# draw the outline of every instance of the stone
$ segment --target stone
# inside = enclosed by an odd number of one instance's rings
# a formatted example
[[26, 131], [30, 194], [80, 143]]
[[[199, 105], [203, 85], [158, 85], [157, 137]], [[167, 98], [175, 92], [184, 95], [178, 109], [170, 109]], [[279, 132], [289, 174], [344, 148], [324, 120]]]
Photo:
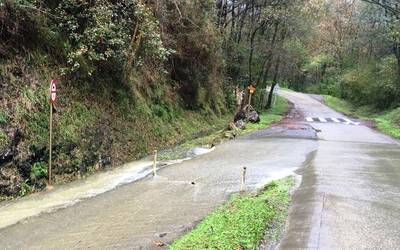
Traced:
[[256, 123], [260, 122], [260, 118], [257, 112], [255, 111], [251, 111], [248, 115], [248, 121], [254, 123]]
[[228, 125], [227, 130], [232, 131], [233, 129], [233, 131], [238, 129], [238, 128], [234, 122], [230, 122]]
[[245, 122], [243, 120], [239, 120], [237, 121], [236, 121], [234, 125], [239, 129], [245, 129]]
[[243, 110], [239, 110], [241, 111], [237, 112], [234, 118], [234, 122], [236, 122], [240, 120], [245, 120], [246, 118], [246, 112]]
[[14, 156], [14, 153], [12, 149], [11, 148], [7, 148], [1, 151], [0, 152], [0, 166], [1, 166], [12, 161]]

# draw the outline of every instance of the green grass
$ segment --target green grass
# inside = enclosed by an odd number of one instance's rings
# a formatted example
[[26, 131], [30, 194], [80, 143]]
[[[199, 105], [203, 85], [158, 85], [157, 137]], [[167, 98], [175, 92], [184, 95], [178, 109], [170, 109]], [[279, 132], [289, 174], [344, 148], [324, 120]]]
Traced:
[[[201, 127], [196, 130], [202, 132], [195, 138], [192, 136], [195, 135], [196, 131], [192, 131], [194, 127], [198, 127], [198, 124], [188, 124], [188, 120], [181, 122], [181, 127], [185, 133], [187, 133], [185, 142], [175, 147], [168, 149], [162, 150], [159, 154], [159, 160], [168, 160], [184, 158], [186, 157], [186, 154], [189, 150], [198, 146], [202, 146], [209, 145], [213, 143], [216, 144], [222, 140], [223, 140], [223, 130], [227, 125], [232, 118], [232, 114], [213, 119], [213, 124], [209, 126], [207, 130], [201, 131]], [[193, 119], [190, 123], [197, 123]]]
[[289, 108], [289, 104], [287, 100], [279, 96], [277, 98], [276, 104], [274, 107], [267, 111], [265, 111], [260, 114], [260, 122], [258, 123], [247, 123], [246, 125], [246, 129], [242, 131], [241, 130], [241, 134], [246, 134], [252, 132], [256, 130], [262, 129], [267, 127], [273, 123], [280, 121], [288, 110]]
[[355, 111], [356, 113], [355, 107], [350, 103], [346, 101], [332, 96], [326, 95], [323, 96], [324, 100], [325, 104], [326, 104], [337, 111], [344, 114], [348, 116], [356, 116]]
[[0, 150], [5, 146], [7, 146], [10, 142], [10, 140], [6, 133], [3, 131], [4, 130], [0, 128]]
[[[183, 158], [185, 157], [187, 151], [198, 146], [201, 146], [213, 144], [218, 144], [226, 140], [224, 130], [229, 122], [232, 118], [231, 114], [214, 120], [214, 124], [210, 126], [209, 132], [202, 134], [208, 134], [205, 136], [200, 136], [200, 137], [185, 141], [184, 143], [178, 146], [171, 149], [165, 150], [160, 152], [159, 157], [160, 160], [167, 160]], [[276, 104], [273, 108], [260, 114], [260, 123], [246, 123], [246, 127], [244, 130], [240, 130], [238, 134], [246, 134], [257, 130], [266, 128], [273, 123], [280, 121], [289, 108], [289, 104], [287, 100], [281, 97], [278, 97]], [[181, 127], [185, 128], [185, 124], [188, 125], [188, 121], [181, 121]], [[190, 131], [190, 129], [196, 126], [189, 124], [190, 125], [186, 130]]]
[[371, 120], [375, 122], [377, 129], [384, 133], [394, 137], [400, 139], [400, 108], [392, 110], [381, 112], [377, 112], [369, 107], [357, 107], [346, 101], [335, 97], [324, 95], [324, 102], [329, 106], [337, 111], [345, 114], [346, 115], [365, 120]]
[[259, 244], [268, 230], [269, 240], [276, 241], [280, 231], [279, 229], [284, 225], [287, 215], [290, 198], [289, 192], [294, 183], [294, 179], [291, 177], [285, 179], [273, 182], [266, 186], [255, 195], [234, 195], [228, 202], [221, 206], [205, 218], [193, 231], [179, 239], [171, 245], [170, 249], [175, 250], [198, 249], [258, 249]]
[[400, 108], [398, 108], [384, 114], [378, 116], [374, 118], [377, 124], [377, 128], [381, 131], [396, 138], [400, 138]]
[[7, 124], [8, 120], [8, 117], [6, 113], [2, 111], [0, 111], [0, 125], [2, 125]]

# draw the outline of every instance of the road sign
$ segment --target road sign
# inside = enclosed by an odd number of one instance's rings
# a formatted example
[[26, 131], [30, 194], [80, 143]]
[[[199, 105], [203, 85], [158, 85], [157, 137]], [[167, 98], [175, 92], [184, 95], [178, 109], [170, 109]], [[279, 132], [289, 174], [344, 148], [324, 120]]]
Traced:
[[253, 85], [249, 85], [251, 86], [248, 86], [249, 93], [252, 94], [256, 91], [256, 89]]
[[51, 80], [50, 87], [50, 101], [53, 105], [56, 101], [56, 97], [57, 89], [56, 82], [57, 84], [56, 80], [52, 79], [54, 80]]

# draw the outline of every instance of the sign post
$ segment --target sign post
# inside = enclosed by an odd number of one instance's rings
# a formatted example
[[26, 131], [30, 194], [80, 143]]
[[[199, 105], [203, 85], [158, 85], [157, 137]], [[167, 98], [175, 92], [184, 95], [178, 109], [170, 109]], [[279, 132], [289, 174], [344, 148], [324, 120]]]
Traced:
[[251, 83], [249, 87], [248, 85], [249, 97], [249, 102], [248, 104], [250, 107], [251, 103], [252, 95], [256, 90], [256, 89]]
[[56, 95], [57, 89], [56, 84], [56, 80], [52, 79], [50, 85], [50, 100], [49, 98], [50, 104], [50, 108], [49, 127], [49, 155], [48, 174], [48, 181], [49, 185], [51, 185], [52, 169], [52, 130], [53, 110], [53, 106], [56, 101]]
[[277, 95], [279, 95], [280, 89], [280, 88], [279, 84], [276, 84], [275, 89], [273, 93], [273, 98], [274, 96], [273, 101], [273, 107], [275, 107], [276, 103]]

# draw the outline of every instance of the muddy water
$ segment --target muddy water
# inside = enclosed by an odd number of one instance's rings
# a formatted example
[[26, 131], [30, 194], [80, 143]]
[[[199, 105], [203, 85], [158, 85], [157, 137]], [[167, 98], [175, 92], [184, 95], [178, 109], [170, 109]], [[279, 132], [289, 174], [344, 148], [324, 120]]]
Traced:
[[[11, 202], [0, 204], [0, 229], [14, 224], [24, 219], [44, 213], [52, 212], [65, 207], [71, 206], [78, 202], [98, 195], [111, 190], [121, 185], [133, 182], [146, 176], [152, 172], [152, 161], [142, 160], [126, 164], [118, 168], [96, 174], [86, 179], [62, 186], [58, 187], [52, 191], [40, 193]], [[216, 148], [207, 148], [197, 147], [190, 150], [190, 157], [194, 157], [211, 152]], [[180, 163], [191, 158], [189, 158], [158, 162], [157, 167], [160, 168]]]
[[84, 199], [87, 199], [110, 190], [122, 184], [131, 182], [147, 175], [150, 171], [151, 162], [141, 161], [139, 162], [131, 163], [114, 170], [97, 174], [86, 179], [79, 181], [60, 187], [58, 187], [54, 190], [47, 192], [40, 193], [11, 202], [1, 204], [0, 209], [0, 229], [16, 223], [19, 221], [29, 217], [38, 215], [42, 213], [49, 212], [65, 207], [70, 206]]
[[[307, 153], [314, 151], [317, 147], [318, 142], [314, 140], [277, 139], [270, 138], [270, 134], [259, 133], [256, 138], [250, 136], [241, 138], [224, 144], [207, 154], [160, 170], [156, 178], [148, 177], [137, 182], [120, 186], [110, 191], [79, 202], [72, 206], [50, 213], [28, 218], [19, 223], [0, 230], [0, 243], [7, 249], [19, 249], [24, 248], [37, 249], [126, 248], [130, 249], [151, 248], [155, 247], [155, 242], [160, 241], [166, 243], [174, 239], [184, 231], [191, 227], [240, 188], [240, 178], [243, 166], [247, 166], [247, 189], [251, 191], [273, 179], [277, 179], [291, 174], [304, 163]], [[37, 203], [31, 203], [33, 207], [39, 204], [48, 204], [52, 200], [39, 197]], [[2, 207], [3, 212], [8, 209], [10, 218], [14, 214], [8, 207]], [[291, 152], [289, 157], [287, 151]]]

